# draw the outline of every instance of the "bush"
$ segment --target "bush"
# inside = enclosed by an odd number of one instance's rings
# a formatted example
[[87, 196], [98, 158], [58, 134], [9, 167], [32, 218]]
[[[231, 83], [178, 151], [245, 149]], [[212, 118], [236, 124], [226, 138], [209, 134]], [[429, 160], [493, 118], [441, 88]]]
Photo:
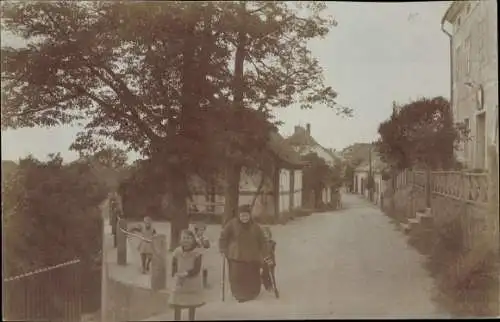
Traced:
[[4, 214], [3, 218], [4, 232], [4, 250], [6, 254], [4, 264], [4, 273], [8, 276], [16, 275], [42, 267], [54, 265], [77, 258], [81, 259], [86, 263], [91, 263], [102, 248], [102, 220], [98, 206], [105, 199], [107, 192], [104, 186], [92, 173], [90, 166], [84, 163], [73, 163], [69, 165], [62, 165], [62, 159], [57, 156], [45, 164], [31, 157], [20, 161], [18, 168], [3, 183], [3, 198]]
[[143, 220], [144, 216], [148, 216], [155, 220], [164, 221], [170, 219], [163, 209], [162, 202], [164, 195], [159, 192], [165, 189], [161, 187], [162, 183], [152, 179], [154, 175], [150, 172], [152, 168], [147, 160], [138, 163], [129, 170], [129, 175], [122, 180], [119, 185], [118, 191], [121, 196], [123, 205], [123, 216], [128, 219], [133, 220]]

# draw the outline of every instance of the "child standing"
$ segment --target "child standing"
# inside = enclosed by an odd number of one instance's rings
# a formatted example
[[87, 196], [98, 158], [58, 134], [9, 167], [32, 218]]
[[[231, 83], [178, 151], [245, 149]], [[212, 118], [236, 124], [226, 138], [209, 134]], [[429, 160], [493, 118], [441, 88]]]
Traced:
[[275, 254], [276, 242], [272, 239], [272, 235], [271, 231], [269, 227], [263, 227], [263, 231], [269, 253], [269, 257], [265, 258], [263, 262], [262, 268], [261, 279], [263, 285], [267, 291], [273, 291], [273, 284], [271, 278], [274, 274], [276, 264], [275, 259]]
[[[201, 250], [210, 248], [210, 243], [208, 239], [206, 238], [204, 234], [206, 230], [206, 224], [202, 223], [196, 223], [194, 226], [194, 231], [197, 244], [197, 247], [201, 249]], [[203, 268], [202, 273], [203, 284], [204, 288], [208, 288], [208, 270], [205, 268]]]
[[189, 321], [195, 321], [195, 309], [205, 304], [203, 297], [203, 288], [201, 276], [202, 258], [202, 253], [197, 247], [195, 235], [191, 230], [182, 230], [181, 237], [180, 246], [174, 250], [172, 257], [172, 275], [175, 279], [175, 285], [169, 301], [174, 310], [174, 320], [181, 320], [181, 309], [188, 309]]
[[144, 219], [144, 224], [139, 227], [134, 227], [136, 228], [131, 229], [131, 232], [137, 231], [141, 233], [141, 234], [144, 239], [141, 239], [138, 249], [140, 253], [141, 257], [142, 269], [142, 273], [144, 274], [149, 271], [150, 266], [152, 259], [153, 252], [152, 239], [155, 234], [156, 234], [156, 230], [152, 226], [152, 221], [150, 217], [146, 216]]

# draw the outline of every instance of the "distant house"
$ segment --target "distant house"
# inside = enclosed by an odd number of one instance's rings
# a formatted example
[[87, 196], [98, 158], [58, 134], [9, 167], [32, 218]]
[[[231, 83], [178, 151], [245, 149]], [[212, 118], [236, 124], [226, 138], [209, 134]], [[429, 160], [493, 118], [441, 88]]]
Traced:
[[[300, 157], [278, 132], [271, 132], [269, 136], [268, 147], [274, 157], [270, 175], [264, 175], [262, 171], [255, 169], [242, 169], [240, 181], [239, 204], [253, 204], [253, 215], [258, 216], [278, 216], [282, 213], [302, 207], [302, 171], [303, 163]], [[224, 179], [222, 174], [212, 182], [206, 182], [199, 177], [193, 176], [190, 180], [192, 199], [189, 203], [192, 212], [220, 214], [224, 213]]]
[[[374, 153], [372, 160], [372, 165], [371, 169], [373, 176], [374, 185], [373, 194], [373, 202], [376, 204], [380, 204], [381, 192], [385, 190], [385, 184], [382, 178], [382, 174], [386, 166], [380, 159], [378, 155]], [[369, 199], [368, 180], [370, 170], [370, 166], [369, 161], [365, 161], [355, 168], [354, 173], [354, 183], [353, 188], [354, 192], [362, 195]]]
[[[293, 147], [296, 152], [302, 156], [304, 156], [310, 153], [316, 153], [321, 158], [331, 167], [333, 167], [341, 164], [342, 160], [341, 158], [334, 150], [323, 147], [312, 137], [310, 124], [308, 123], [305, 128], [301, 126], [295, 126], [294, 133], [286, 139], [286, 142]], [[333, 187], [329, 186], [322, 191], [322, 201], [326, 204], [332, 202], [332, 196], [334, 192]]]

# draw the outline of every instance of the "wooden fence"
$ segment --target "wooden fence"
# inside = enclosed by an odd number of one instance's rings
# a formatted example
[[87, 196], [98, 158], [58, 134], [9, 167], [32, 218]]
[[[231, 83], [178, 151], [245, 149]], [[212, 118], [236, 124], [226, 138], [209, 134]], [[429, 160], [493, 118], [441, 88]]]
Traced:
[[3, 294], [3, 319], [9, 321], [15, 320], [30, 321], [63, 321], [67, 322], [80, 321], [82, 312], [82, 277], [81, 263], [79, 259], [14, 277], [4, 279], [2, 292]]

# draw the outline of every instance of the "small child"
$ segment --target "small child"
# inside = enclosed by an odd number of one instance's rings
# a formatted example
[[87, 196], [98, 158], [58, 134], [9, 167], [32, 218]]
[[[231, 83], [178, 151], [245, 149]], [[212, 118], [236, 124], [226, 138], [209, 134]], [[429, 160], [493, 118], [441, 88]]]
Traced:
[[202, 253], [197, 247], [195, 235], [191, 230], [183, 230], [181, 234], [180, 246], [174, 250], [172, 257], [172, 275], [175, 279], [175, 285], [169, 301], [170, 305], [174, 308], [174, 320], [179, 321], [181, 318], [181, 309], [188, 309], [189, 321], [195, 321], [195, 310], [205, 304], [203, 297], [203, 288], [201, 276], [202, 258]]
[[[201, 249], [206, 249], [210, 248], [210, 243], [208, 239], [204, 236], [204, 234], [206, 230], [206, 224], [202, 223], [196, 223], [194, 226], [194, 231], [197, 244], [197, 247]], [[208, 270], [205, 268], [203, 268], [202, 273], [203, 280], [203, 284], [204, 288], [208, 288]]]
[[140, 232], [144, 239], [141, 239], [138, 249], [141, 255], [142, 271], [143, 275], [144, 274], [149, 271], [150, 266], [152, 259], [153, 252], [152, 243], [148, 240], [152, 240], [153, 236], [156, 234], [156, 230], [152, 226], [152, 221], [150, 217], [146, 216], [144, 219], [144, 224], [139, 227], [135, 227], [130, 230], [132, 232]]
[[275, 254], [276, 242], [272, 239], [272, 235], [271, 231], [269, 227], [263, 227], [263, 231], [265, 239], [266, 239], [267, 247], [269, 253], [269, 257], [265, 258], [262, 266], [261, 279], [263, 285], [267, 291], [273, 291], [273, 284], [271, 279], [271, 275], [274, 276], [275, 267], [276, 265], [275, 258]]

